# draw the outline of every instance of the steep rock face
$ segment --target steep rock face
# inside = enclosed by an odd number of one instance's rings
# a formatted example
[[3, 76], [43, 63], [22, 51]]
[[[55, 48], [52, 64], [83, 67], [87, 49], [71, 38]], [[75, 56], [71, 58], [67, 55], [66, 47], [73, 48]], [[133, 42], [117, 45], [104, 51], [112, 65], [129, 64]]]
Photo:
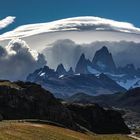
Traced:
[[113, 72], [113, 74], [116, 70], [116, 67], [112, 57], [112, 54], [108, 51], [107, 47], [103, 46], [105, 47], [103, 47], [95, 53], [95, 55], [92, 61], [92, 64], [94, 68], [102, 72]]
[[67, 73], [63, 65], [64, 64], [59, 64], [56, 70], [56, 71], [58, 74], [59, 75], [65, 75]]
[[79, 59], [79, 61], [78, 61], [75, 69], [75, 73], [88, 74], [89, 74], [89, 72], [87, 68], [87, 67], [91, 65], [91, 62], [90, 61], [86, 59], [84, 54], [82, 54]]
[[72, 111], [74, 121], [81, 125], [96, 133], [104, 134], [111, 133], [130, 133], [130, 131], [126, 125], [125, 124], [121, 116], [121, 114], [115, 111], [111, 110], [105, 110], [101, 107], [96, 104], [89, 105], [77, 104], [66, 104], [67, 108]]

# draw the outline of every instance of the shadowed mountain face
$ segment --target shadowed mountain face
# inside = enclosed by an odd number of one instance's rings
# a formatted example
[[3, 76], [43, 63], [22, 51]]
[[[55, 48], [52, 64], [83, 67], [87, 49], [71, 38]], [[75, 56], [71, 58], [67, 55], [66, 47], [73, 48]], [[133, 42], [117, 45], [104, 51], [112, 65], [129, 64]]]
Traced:
[[79, 59], [79, 61], [78, 61], [75, 69], [75, 73], [88, 74], [89, 74], [89, 72], [87, 68], [89, 67], [87, 66], [91, 66], [91, 62], [90, 61], [86, 59], [84, 54], [82, 54]]
[[[118, 131], [124, 131], [124, 133], [129, 133], [129, 129], [127, 129], [125, 124], [121, 118], [120, 112], [119, 114], [118, 112], [111, 110], [105, 110], [101, 107], [95, 104], [90, 105], [74, 104], [66, 104], [67, 108], [72, 112], [74, 120], [79, 124], [89, 129], [90, 130], [94, 131], [95, 133], [106, 134], [107, 134], [109, 130], [112, 133], [121, 133]], [[113, 130], [112, 128], [113, 126]]]
[[67, 72], [66, 71], [63, 65], [64, 64], [59, 64], [56, 70], [56, 71], [58, 74], [59, 75], [66, 75]]
[[[138, 82], [140, 79], [139, 69], [135, 68], [134, 64], [126, 64], [125, 66], [117, 68], [113, 59], [112, 55], [109, 51], [107, 47], [103, 46], [102, 48], [97, 51], [96, 52], [94, 58], [93, 56], [92, 62], [88, 59], [86, 59], [84, 54], [82, 54], [78, 61], [76, 66], [75, 73], [89, 74], [93, 74], [97, 76], [102, 73], [106, 74], [109, 77], [113, 80], [118, 84], [126, 89], [129, 89], [133, 87], [137, 87], [139, 86]], [[123, 62], [123, 59], [122, 60]]]
[[89, 74], [90, 72], [88, 68], [89, 67], [94, 68], [92, 69], [97, 69], [95, 70], [101, 72], [99, 73], [106, 72], [115, 73], [117, 69], [114, 62], [112, 55], [108, 50], [107, 47], [103, 46], [100, 50], [96, 51], [96, 52], [93, 58], [92, 62], [88, 59], [86, 59], [84, 54], [81, 55], [76, 65], [75, 72], [76, 73]]
[[113, 74], [116, 70], [116, 67], [112, 57], [112, 54], [108, 51], [107, 47], [103, 46], [105, 47], [103, 47], [95, 53], [95, 55], [92, 61], [92, 64], [94, 68], [102, 72], [113, 72]]
[[[80, 74], [68, 75], [60, 77], [53, 77], [39, 76], [40, 72], [39, 70], [36, 74], [37, 70], [35, 73], [31, 74], [27, 77], [27, 81], [35, 82], [40, 84], [45, 88], [49, 90], [54, 93], [55, 96], [58, 97], [65, 98], [74, 94], [78, 92], [84, 92], [90, 95], [109, 94], [111, 94], [115, 92], [120, 91], [124, 92], [126, 90], [120, 86], [114, 81], [105, 75], [104, 74], [100, 74], [97, 78], [95, 75], [91, 74]], [[48, 75], [46, 72], [44, 75]]]
[[[67, 72], [66, 70], [63, 65], [63, 64], [58, 65], [56, 71], [45, 66], [46, 67], [37, 70], [31, 74], [27, 77], [27, 81], [29, 81], [41, 84], [43, 87], [48, 89], [53, 92], [55, 96], [64, 98], [72, 95], [78, 92], [83, 92], [88, 94], [91, 95], [108, 94], [116, 92], [124, 92], [126, 88], [127, 89], [130, 89], [131, 87], [135, 87], [139, 86], [139, 82], [140, 78], [139, 69], [136, 69], [133, 64], [127, 64], [126, 66], [117, 68], [114, 62], [112, 55], [104, 45], [101, 49], [96, 52], [94, 57], [93, 58], [92, 62], [88, 59], [87, 59], [83, 53], [81, 55], [76, 65], [75, 71], [73, 71], [72, 66]], [[43, 70], [47, 68], [49, 70]]]
[[[82, 105], [81, 108], [78, 104], [72, 105], [67, 105], [60, 103], [60, 101], [53, 96], [50, 92], [45, 90], [39, 85], [33, 83], [27, 82], [16, 82], [4, 81], [0, 81], [0, 112], [1, 118], [6, 119], [38, 119], [47, 120], [60, 124], [61, 126], [80, 131], [83, 131], [82, 127], [84, 127], [96, 133], [128, 133], [130, 132], [126, 125], [124, 124], [123, 120], [120, 115], [120, 114], [115, 111], [110, 110], [106, 111], [102, 108], [97, 105], [86, 106]], [[81, 116], [79, 119], [79, 115]], [[104, 123], [105, 125], [101, 124]]]
[[74, 73], [73, 69], [72, 68], [71, 66], [67, 73], [69, 75], [73, 75]]

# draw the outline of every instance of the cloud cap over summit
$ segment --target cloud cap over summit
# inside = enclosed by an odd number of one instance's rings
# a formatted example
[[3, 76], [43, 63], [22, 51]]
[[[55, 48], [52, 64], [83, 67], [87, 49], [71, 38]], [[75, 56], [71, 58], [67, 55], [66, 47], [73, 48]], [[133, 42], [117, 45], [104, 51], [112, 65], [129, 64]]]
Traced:
[[24, 80], [28, 74], [36, 69], [41, 67], [46, 64], [46, 62], [43, 55], [35, 51], [30, 49], [26, 42], [20, 39], [14, 39], [16, 40], [11, 40], [7, 46], [5, 48], [0, 46], [0, 67], [1, 65], [0, 74], [0, 79], [17, 80]]
[[45, 32], [49, 32], [64, 31], [79, 31], [86, 30], [105, 31], [115, 31], [127, 33], [133, 33], [140, 34], [140, 28], [135, 27], [133, 24], [126, 22], [121, 22], [109, 19], [97, 17], [91, 16], [85, 16], [81, 17], [77, 17], [69, 18], [58, 20], [51, 22], [41, 23], [33, 24], [29, 24], [20, 26], [13, 30], [9, 32], [3, 33], [5, 34], [0, 35], [0, 40], [6, 39], [10, 39], [14, 37], [25, 37], [38, 34]]

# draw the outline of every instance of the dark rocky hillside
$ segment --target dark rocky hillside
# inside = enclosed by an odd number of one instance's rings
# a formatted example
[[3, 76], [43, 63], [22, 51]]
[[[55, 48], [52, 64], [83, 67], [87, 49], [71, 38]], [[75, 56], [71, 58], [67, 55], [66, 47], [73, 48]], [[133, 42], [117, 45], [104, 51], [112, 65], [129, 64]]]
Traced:
[[105, 134], [109, 132], [110, 133], [121, 133], [119, 132], [125, 133], [129, 133], [129, 129], [128, 129], [123, 121], [122, 117], [121, 119], [121, 114], [113, 110], [104, 110], [103, 108], [96, 104], [89, 104], [85, 105], [81, 104], [67, 104], [66, 107], [72, 112], [74, 121], [83, 126], [96, 133], [101, 133]]
[[20, 82], [0, 81], [0, 110], [1, 118], [6, 119], [36, 119], [47, 120], [58, 123], [64, 126], [65, 127], [81, 131], [81, 127], [79, 126], [82, 126], [96, 133], [129, 133], [129, 130], [126, 125], [125, 125], [121, 116], [118, 112], [110, 110], [105, 110], [99, 106], [97, 105], [88, 106], [86, 105], [79, 106], [79, 104], [74, 104], [64, 105], [49, 92], [44, 89], [39, 85], [33, 83], [27, 82]]
[[140, 88], [137, 88], [129, 90], [127, 92], [123, 93], [118, 93], [107, 95], [91, 96], [84, 93], [78, 93], [74, 95], [67, 99], [67, 101], [71, 102], [84, 103], [97, 103], [101, 105], [108, 106], [113, 106], [121, 108], [129, 109], [133, 111], [139, 112], [140, 114]]
[[87, 104], [89, 103], [94, 104], [96, 103], [102, 106], [103, 107], [108, 108], [112, 108], [120, 112], [121, 112], [122, 115], [124, 119], [127, 124], [131, 129], [140, 128], [140, 88], [134, 88], [136, 89], [132, 89], [124, 93], [119, 93], [107, 95], [91, 96], [84, 93], [78, 93], [74, 95], [67, 99], [67, 102], [74, 103], [80, 103]]
[[3, 119], [40, 119], [53, 121], [62, 124], [66, 126], [66, 127], [75, 128], [76, 126], [71, 117], [69, 110], [62, 105], [50, 92], [45, 90], [39, 85], [27, 82], [26, 83], [22, 82], [16, 82], [12, 83], [8, 81], [1, 81], [0, 84], [0, 113], [3, 117]]

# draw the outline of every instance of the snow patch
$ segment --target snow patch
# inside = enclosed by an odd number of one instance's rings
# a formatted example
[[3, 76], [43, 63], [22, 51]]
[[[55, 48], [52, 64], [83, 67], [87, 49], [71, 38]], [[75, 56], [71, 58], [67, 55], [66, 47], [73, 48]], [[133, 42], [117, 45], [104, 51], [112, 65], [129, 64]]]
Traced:
[[40, 75], [41, 77], [45, 75], [45, 71], [44, 73], [41, 73]]
[[128, 90], [129, 89], [132, 87], [134, 86], [132, 85], [135, 85], [138, 80], [139, 82], [140, 78], [134, 78], [136, 79], [132, 79], [123, 81], [124, 80], [116, 81], [120, 86], [121, 86]]
[[140, 87], [140, 80], [139, 80], [130, 88], [135, 88]]
[[64, 76], [65, 75], [60, 75], [59, 78], [63, 78]]
[[79, 77], [80, 73], [78, 73], [73, 75], [78, 75]]

